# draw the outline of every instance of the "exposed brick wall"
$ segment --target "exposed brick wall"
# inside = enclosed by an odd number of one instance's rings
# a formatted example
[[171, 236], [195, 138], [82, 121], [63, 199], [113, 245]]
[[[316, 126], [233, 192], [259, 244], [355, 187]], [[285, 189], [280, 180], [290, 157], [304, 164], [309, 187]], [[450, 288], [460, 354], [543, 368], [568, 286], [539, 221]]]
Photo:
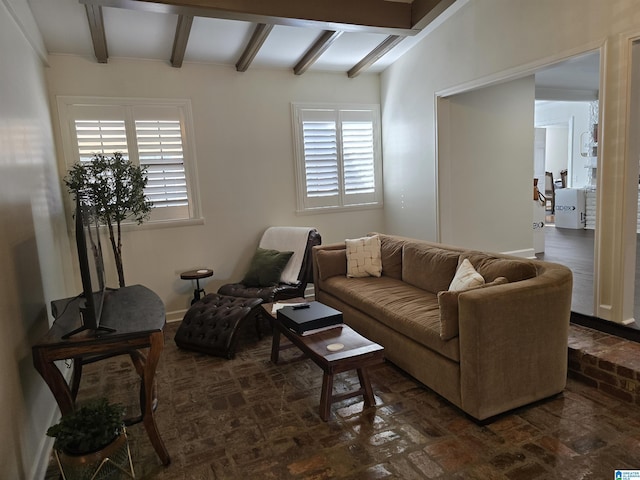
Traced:
[[[625, 365], [625, 358], [620, 353], [620, 348], [611, 346], [603, 347], [599, 336], [590, 347], [585, 343], [583, 338], [579, 346], [572, 346], [570, 341], [568, 356], [568, 364], [569, 376], [616, 398], [623, 401], [640, 405], [640, 371]], [[635, 355], [631, 358], [633, 352], [629, 352], [629, 360], [636, 360]]]

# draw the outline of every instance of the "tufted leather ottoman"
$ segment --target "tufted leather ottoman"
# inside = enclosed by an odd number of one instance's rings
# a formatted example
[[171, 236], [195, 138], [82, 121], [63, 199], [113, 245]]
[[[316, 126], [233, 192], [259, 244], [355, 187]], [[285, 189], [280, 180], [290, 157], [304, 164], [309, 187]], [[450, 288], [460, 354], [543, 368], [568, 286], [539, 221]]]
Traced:
[[262, 303], [262, 299], [243, 298], [216, 294], [208, 294], [192, 305], [185, 315], [180, 326], [177, 331], [174, 339], [177, 345], [181, 348], [197, 351], [218, 356], [222, 356], [230, 359], [234, 357], [237, 343], [237, 335], [240, 325], [246, 319], [260, 314], [256, 308]]

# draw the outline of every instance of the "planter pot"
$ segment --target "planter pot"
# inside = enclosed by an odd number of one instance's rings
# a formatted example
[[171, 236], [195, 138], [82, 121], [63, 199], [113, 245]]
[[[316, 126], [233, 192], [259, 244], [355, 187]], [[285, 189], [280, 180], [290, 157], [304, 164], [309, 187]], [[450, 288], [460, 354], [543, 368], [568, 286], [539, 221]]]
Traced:
[[80, 455], [74, 455], [61, 451], [55, 450], [55, 454], [62, 477], [66, 480], [111, 480], [123, 478], [135, 478], [126, 433], [122, 433], [110, 444], [100, 450], [86, 454]]

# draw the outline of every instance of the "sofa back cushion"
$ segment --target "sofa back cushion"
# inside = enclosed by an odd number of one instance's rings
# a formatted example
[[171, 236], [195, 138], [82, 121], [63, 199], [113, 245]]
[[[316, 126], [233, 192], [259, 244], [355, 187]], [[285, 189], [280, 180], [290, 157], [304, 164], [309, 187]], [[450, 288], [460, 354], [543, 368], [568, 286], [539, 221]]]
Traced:
[[404, 244], [402, 260], [402, 280], [409, 284], [435, 294], [443, 290], [447, 290], [455, 274], [458, 263], [459, 256], [459, 252], [439, 248], [415, 243], [408, 242]]
[[484, 278], [487, 283], [493, 282], [497, 277], [506, 277], [509, 282], [515, 282], [525, 280], [537, 276], [537, 270], [535, 264], [525, 259], [519, 259], [503, 258], [490, 255], [480, 252], [468, 252], [460, 256], [460, 264], [467, 257], [476, 270]]
[[400, 280], [402, 279], [402, 254], [403, 246], [406, 240], [396, 236], [381, 234], [374, 234], [379, 236], [381, 243], [382, 275], [385, 276]]

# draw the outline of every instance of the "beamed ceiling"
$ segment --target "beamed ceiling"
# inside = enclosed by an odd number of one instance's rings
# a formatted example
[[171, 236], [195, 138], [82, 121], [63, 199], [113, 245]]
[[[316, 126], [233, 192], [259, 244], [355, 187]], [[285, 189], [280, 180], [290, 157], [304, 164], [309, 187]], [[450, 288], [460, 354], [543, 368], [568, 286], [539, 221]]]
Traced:
[[240, 73], [254, 67], [290, 68], [294, 74], [301, 75], [309, 70], [346, 72], [350, 78], [366, 71], [380, 72], [420, 38], [421, 33], [448, 9], [456, 0], [165, 0], [49, 0], [28, 0], [50, 54], [93, 55], [99, 63], [108, 63], [110, 57], [164, 59], [178, 69], [185, 61], [230, 64]]

